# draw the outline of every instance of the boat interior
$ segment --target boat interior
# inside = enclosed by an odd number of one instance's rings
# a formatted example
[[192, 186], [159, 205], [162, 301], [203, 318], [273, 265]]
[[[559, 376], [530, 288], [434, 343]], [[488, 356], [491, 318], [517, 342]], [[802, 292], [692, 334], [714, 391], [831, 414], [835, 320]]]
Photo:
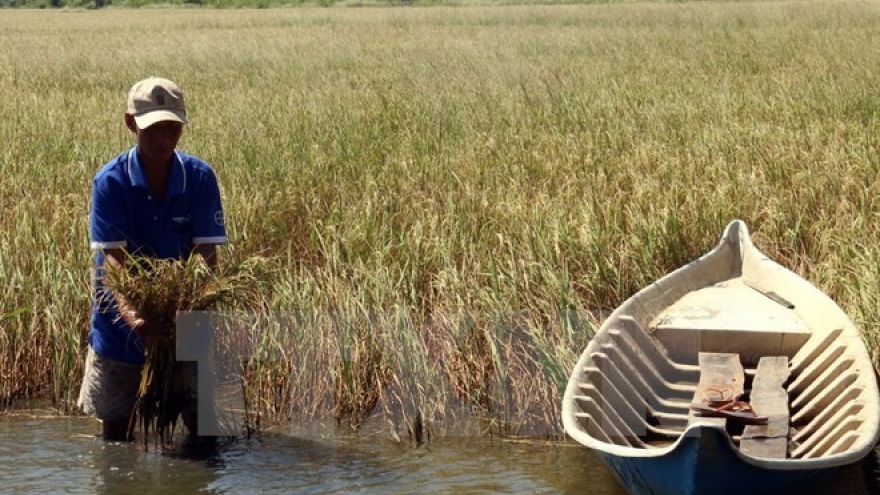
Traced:
[[[696, 423], [724, 428], [742, 453], [756, 457], [782, 459], [806, 459], [830, 456], [847, 452], [858, 442], [866, 416], [867, 392], [859, 372], [861, 345], [849, 345], [848, 339], [859, 338], [856, 332], [846, 331], [834, 317], [817, 320], [824, 328], [808, 328], [794, 303], [774, 293], [761, 291], [741, 276], [666, 300], [662, 312], [633, 305], [613, 314], [587, 350], [589, 357], [579, 371], [575, 416], [581, 427], [593, 438], [606, 443], [639, 449], [667, 448]], [[825, 311], [820, 307], [809, 311]]]

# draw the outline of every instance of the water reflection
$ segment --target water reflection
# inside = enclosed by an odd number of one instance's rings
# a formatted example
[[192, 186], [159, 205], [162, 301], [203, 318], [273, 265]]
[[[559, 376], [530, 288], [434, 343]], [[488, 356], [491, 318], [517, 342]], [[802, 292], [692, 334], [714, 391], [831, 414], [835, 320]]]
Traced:
[[139, 445], [127, 443], [107, 443], [101, 440], [95, 440], [90, 451], [94, 475], [92, 484], [95, 493], [103, 495], [116, 495], [133, 491], [145, 495], [164, 495], [180, 493], [218, 493], [210, 489], [211, 484], [215, 482], [217, 477], [216, 472], [203, 459], [189, 459], [177, 456], [171, 457], [154, 452], [144, 452]]
[[413, 494], [481, 494], [626, 495], [593, 453], [569, 444], [551, 445], [545, 442], [516, 442], [481, 439], [451, 439], [416, 449], [394, 445], [380, 439], [363, 438], [317, 441], [277, 433], [262, 436], [226, 453], [226, 466], [221, 469], [222, 475], [214, 487], [222, 492], [257, 493], [347, 494], [352, 493]]
[[[67, 418], [53, 418], [34, 414], [30, 414], [8, 421], [0, 416], [0, 493], [43, 493], [56, 490], [56, 487], [69, 487], [64, 490], [70, 493], [95, 493], [91, 469], [88, 465], [88, 450], [81, 437], [83, 433], [83, 422], [72, 421]], [[53, 435], [50, 441], [45, 441], [45, 431], [51, 431]]]
[[[46, 493], [101, 494], [137, 493], [162, 495], [195, 494], [390, 494], [466, 494], [627, 495], [593, 452], [572, 443], [550, 444], [539, 441], [518, 442], [480, 438], [450, 439], [416, 449], [391, 443], [386, 437], [339, 436], [339, 432], [285, 431], [268, 432], [251, 439], [223, 444], [212, 450], [143, 451], [138, 444], [107, 443], [94, 437], [97, 424], [85, 418], [0, 417], [0, 493]], [[880, 495], [880, 462], [876, 453], [859, 464], [817, 481], [816, 495]]]

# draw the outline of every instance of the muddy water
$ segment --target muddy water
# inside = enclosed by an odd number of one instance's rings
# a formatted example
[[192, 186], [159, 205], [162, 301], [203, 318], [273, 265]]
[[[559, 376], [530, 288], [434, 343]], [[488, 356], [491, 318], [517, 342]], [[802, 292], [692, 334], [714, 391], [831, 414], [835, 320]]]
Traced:
[[[94, 438], [96, 423], [86, 418], [30, 415], [0, 416], [0, 493], [139, 494], [283, 494], [571, 494], [626, 495], [595, 455], [573, 444], [549, 444], [542, 442], [516, 442], [481, 439], [449, 439], [416, 449], [397, 445], [384, 438], [362, 438], [277, 429], [247, 440], [224, 444], [210, 452], [189, 451], [168, 453], [144, 452], [138, 445], [103, 442]], [[876, 455], [861, 465], [825, 479], [817, 488], [817, 493], [855, 495], [880, 493]]]

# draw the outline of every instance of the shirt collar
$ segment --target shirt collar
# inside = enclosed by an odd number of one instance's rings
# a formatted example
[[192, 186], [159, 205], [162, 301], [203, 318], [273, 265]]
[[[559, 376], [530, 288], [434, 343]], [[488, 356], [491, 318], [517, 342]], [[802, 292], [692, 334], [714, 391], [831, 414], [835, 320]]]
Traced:
[[[185, 192], [187, 179], [182, 159], [177, 150], [175, 150], [173, 160], [170, 178], [169, 177], [168, 196], [181, 195]], [[127, 159], [127, 170], [132, 186], [150, 190], [137, 156], [136, 146], [129, 151]]]

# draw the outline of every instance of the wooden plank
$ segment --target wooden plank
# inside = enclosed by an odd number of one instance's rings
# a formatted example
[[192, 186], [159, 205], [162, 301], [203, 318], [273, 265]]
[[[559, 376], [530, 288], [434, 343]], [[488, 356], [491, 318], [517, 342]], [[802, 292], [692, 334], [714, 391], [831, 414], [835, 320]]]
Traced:
[[[702, 407], [708, 400], [736, 399], [744, 393], [744, 371], [739, 359], [739, 355], [734, 353], [718, 353], [700, 352], [698, 359], [700, 371], [700, 379], [691, 404]], [[723, 427], [727, 421], [723, 418], [699, 417], [700, 421], [713, 423]], [[692, 409], [690, 417], [694, 418], [694, 413]]]
[[742, 452], [752, 456], [770, 458], [786, 458], [788, 449], [789, 417], [788, 395], [783, 386], [789, 376], [788, 359], [784, 356], [761, 357], [756, 373], [750, 395], [750, 403], [757, 414], [768, 417], [768, 423], [764, 425], [750, 425], [745, 427], [740, 446]]
[[703, 404], [705, 400], [736, 399], [744, 393], [744, 371], [739, 359], [739, 355], [732, 353], [719, 353], [699, 352], [700, 379], [694, 397], [694, 404]]

